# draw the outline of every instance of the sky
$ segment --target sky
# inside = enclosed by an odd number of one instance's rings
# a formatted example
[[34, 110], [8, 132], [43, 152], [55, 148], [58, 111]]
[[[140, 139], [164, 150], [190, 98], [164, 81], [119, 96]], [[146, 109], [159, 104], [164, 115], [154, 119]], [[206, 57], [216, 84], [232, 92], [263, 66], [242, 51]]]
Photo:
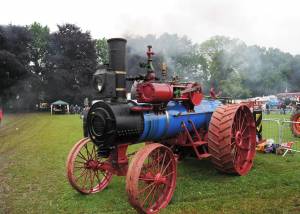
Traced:
[[36, 21], [49, 26], [51, 31], [57, 31], [56, 24], [73, 23], [84, 29], [91, 32], [93, 38], [104, 38], [121, 37], [125, 35], [143, 35], [152, 34], [159, 35], [165, 32], [181, 36], [186, 35], [194, 42], [200, 43], [216, 35], [222, 35], [243, 40], [246, 44], [277, 48], [293, 54], [300, 54], [300, 0], [146, 0], [50, 0], [52, 1], [32, 0], [20, 1], [14, 0], [1, 0], [0, 24], [28, 25]]

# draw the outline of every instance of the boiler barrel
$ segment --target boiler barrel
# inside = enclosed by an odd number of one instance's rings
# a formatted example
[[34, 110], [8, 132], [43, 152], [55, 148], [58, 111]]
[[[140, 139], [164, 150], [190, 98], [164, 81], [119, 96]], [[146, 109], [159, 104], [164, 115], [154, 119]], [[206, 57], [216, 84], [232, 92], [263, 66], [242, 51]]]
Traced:
[[162, 139], [176, 136], [178, 134], [182, 131], [181, 123], [184, 122], [189, 130], [192, 130], [192, 125], [187, 121], [192, 120], [198, 130], [200, 127], [208, 128], [209, 124], [212, 114], [221, 103], [220, 101], [216, 100], [203, 100], [199, 106], [195, 106], [195, 112], [187, 112], [185, 107], [181, 103], [173, 102], [169, 102], [165, 114], [144, 113], [144, 130], [141, 136], [140, 135], [139, 141], [161, 140]]

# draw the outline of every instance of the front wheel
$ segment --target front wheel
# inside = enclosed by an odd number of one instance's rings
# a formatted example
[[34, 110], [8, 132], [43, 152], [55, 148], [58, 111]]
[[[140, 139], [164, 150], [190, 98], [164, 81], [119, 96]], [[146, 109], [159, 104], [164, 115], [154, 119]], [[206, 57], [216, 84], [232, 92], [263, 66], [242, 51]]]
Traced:
[[176, 183], [177, 165], [172, 151], [167, 147], [157, 143], [153, 143], [145, 146], [136, 153], [129, 166], [126, 179], [126, 189], [130, 203], [139, 213], [157, 213], [161, 209], [166, 207], [170, 201], [173, 195], [175, 189]]
[[103, 158], [98, 156], [96, 147], [92, 141], [88, 138], [84, 138], [77, 142], [71, 150], [68, 156], [67, 161], [67, 177], [69, 182], [74, 189], [83, 194], [87, 194], [96, 193], [102, 191], [110, 182], [112, 178], [112, 173], [107, 170], [104, 166], [108, 163], [109, 159]]

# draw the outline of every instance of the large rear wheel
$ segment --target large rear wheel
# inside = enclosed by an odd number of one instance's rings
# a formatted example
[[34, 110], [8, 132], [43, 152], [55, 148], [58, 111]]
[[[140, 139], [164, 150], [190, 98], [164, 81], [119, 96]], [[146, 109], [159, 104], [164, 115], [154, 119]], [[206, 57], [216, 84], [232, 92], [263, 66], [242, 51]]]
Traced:
[[253, 160], [255, 156], [256, 138], [256, 129], [254, 119], [250, 110], [246, 105], [234, 104], [232, 105], [225, 105], [217, 108], [217, 109], [213, 114], [210, 122], [208, 136], [208, 144], [209, 152], [212, 156], [211, 160], [217, 170], [222, 171], [222, 172], [240, 175], [244, 175], [249, 172], [253, 164]]

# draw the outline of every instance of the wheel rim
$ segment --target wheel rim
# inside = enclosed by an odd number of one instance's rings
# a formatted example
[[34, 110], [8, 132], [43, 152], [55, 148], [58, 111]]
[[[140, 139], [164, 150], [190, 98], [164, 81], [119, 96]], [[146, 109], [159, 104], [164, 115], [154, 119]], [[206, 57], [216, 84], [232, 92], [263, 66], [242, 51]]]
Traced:
[[250, 111], [242, 106], [242, 107], [238, 108], [235, 114], [232, 125], [231, 136], [232, 136], [231, 141], [231, 152], [234, 166], [238, 174], [243, 175], [247, 173], [251, 168], [253, 164], [253, 159], [255, 155], [255, 143], [256, 141], [255, 126], [253, 123], [253, 117]]
[[112, 178], [112, 173], [109, 172], [107, 167], [109, 159], [98, 157], [96, 147], [89, 138], [84, 138], [77, 143], [72, 149], [69, 154], [67, 162], [67, 176], [70, 183], [74, 189], [83, 194], [89, 194], [98, 192], [104, 189], [110, 182]]
[[299, 136], [300, 134], [300, 114], [296, 114], [293, 116], [292, 123], [293, 121], [293, 125], [292, 128], [293, 126], [293, 131], [295, 135]]
[[172, 151], [166, 147], [159, 144], [152, 144], [146, 146], [137, 153], [133, 159], [128, 170], [126, 187], [129, 198], [129, 202], [140, 212], [145, 213], [155, 213], [167, 206], [174, 192], [176, 184], [176, 172], [177, 174], [176, 163]]

